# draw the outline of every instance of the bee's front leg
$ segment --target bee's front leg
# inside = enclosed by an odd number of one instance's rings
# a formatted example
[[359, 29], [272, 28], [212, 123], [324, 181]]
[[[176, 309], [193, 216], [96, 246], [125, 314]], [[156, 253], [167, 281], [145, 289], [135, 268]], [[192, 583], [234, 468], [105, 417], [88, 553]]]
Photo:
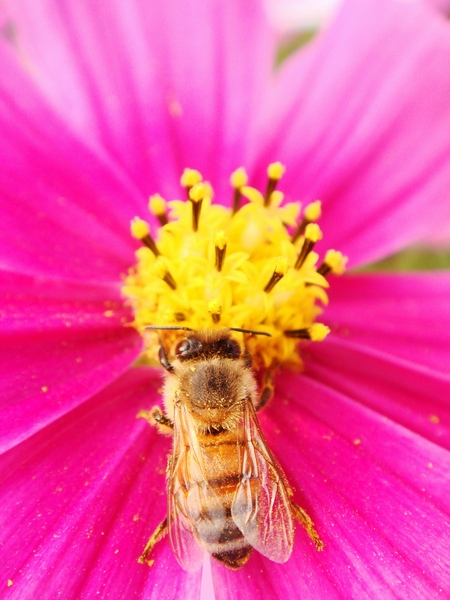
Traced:
[[270, 401], [273, 396], [274, 392], [274, 369], [268, 369], [264, 374], [262, 391], [258, 402], [255, 407], [255, 410], [258, 411], [266, 405]]
[[148, 563], [150, 567], [154, 561], [148, 558], [154, 547], [167, 533], [168, 529], [168, 522], [166, 517], [158, 526], [152, 535], [147, 543], [141, 556], [139, 557], [138, 562], [142, 564]]
[[148, 423], [152, 425], [157, 427], [159, 433], [166, 435], [173, 435], [173, 422], [164, 415], [159, 406], [154, 406], [150, 411], [144, 410], [139, 411], [136, 417], [145, 419]]

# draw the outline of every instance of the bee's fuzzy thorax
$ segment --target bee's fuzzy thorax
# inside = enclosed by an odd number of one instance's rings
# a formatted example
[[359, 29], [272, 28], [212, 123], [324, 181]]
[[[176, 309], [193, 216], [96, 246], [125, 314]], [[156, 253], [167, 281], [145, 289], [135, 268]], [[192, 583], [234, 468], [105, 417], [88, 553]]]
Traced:
[[212, 429], [231, 429], [240, 421], [242, 414], [242, 402], [249, 397], [254, 405], [257, 400], [257, 387], [253, 374], [241, 359], [236, 360], [216, 358], [209, 360], [200, 360], [194, 364], [181, 362], [177, 360], [173, 361], [174, 372], [167, 375], [164, 390], [164, 405], [169, 418], [173, 417], [173, 402], [181, 402], [186, 404], [190, 413], [195, 417], [195, 422], [199, 431], [204, 431]]

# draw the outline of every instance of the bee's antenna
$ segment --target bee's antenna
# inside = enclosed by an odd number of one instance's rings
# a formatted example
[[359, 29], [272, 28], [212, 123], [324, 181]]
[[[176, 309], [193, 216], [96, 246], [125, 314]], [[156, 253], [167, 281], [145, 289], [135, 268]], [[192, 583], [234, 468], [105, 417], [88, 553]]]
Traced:
[[[194, 331], [194, 329], [184, 326], [166, 326], [150, 325], [146, 325], [143, 329], [162, 330], [170, 330], [174, 331], [178, 330], [189, 331]], [[233, 331], [251, 334], [258, 335], [262, 335], [266, 336], [271, 337], [271, 333], [246, 329], [231, 327], [232, 328], [224, 328]]]
[[193, 329], [185, 326], [165, 326], [151, 325], [147, 325], [143, 328], [145, 329], [162, 330], [176, 330], [193, 331]]
[[231, 327], [230, 330], [233, 331], [239, 332], [252, 334], [257, 335], [264, 335], [270, 337], [271, 337], [271, 334], [267, 332], [258, 331]]

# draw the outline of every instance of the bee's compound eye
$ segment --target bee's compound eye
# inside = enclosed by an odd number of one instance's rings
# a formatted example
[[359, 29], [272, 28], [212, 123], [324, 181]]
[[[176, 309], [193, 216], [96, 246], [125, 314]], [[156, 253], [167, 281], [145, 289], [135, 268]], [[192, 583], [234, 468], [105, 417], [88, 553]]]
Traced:
[[234, 339], [227, 338], [220, 340], [220, 348], [221, 354], [227, 357], [236, 359], [240, 357], [241, 351], [239, 344]]
[[180, 342], [177, 346], [175, 352], [179, 359], [187, 359], [192, 358], [200, 352], [202, 348], [202, 343], [198, 338], [194, 337], [190, 337]]

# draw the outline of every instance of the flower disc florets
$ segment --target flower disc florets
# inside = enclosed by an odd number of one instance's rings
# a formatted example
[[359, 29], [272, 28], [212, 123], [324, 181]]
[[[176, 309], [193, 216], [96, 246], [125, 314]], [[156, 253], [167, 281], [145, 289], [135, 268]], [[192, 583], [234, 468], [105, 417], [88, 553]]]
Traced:
[[[194, 329], [217, 328], [238, 328], [267, 332], [271, 337], [245, 334], [245, 344], [251, 353], [256, 367], [297, 366], [301, 363], [297, 348], [299, 338], [320, 341], [328, 334], [328, 327], [315, 321], [327, 300], [325, 276], [331, 272], [339, 274], [345, 270], [345, 258], [338, 252], [330, 249], [321, 265], [317, 266], [318, 256], [313, 250], [314, 244], [322, 238], [322, 233], [316, 222], [320, 216], [320, 202], [316, 201], [306, 206], [300, 219], [301, 205], [297, 202], [283, 204], [283, 194], [275, 188], [284, 171], [281, 163], [272, 163], [268, 169], [268, 184], [264, 194], [247, 185], [247, 175], [241, 167], [231, 175], [230, 182], [234, 189], [233, 206], [229, 208], [212, 203], [213, 190], [197, 171], [186, 169], [180, 181], [187, 191], [188, 201], [175, 200], [167, 203], [158, 195], [150, 197], [150, 209], [161, 225], [153, 238], [148, 224], [137, 217], [131, 223], [132, 234], [145, 245], [136, 251], [137, 263], [128, 273], [123, 290], [131, 302], [135, 315], [134, 326], [145, 336], [151, 359], [156, 357], [158, 345], [152, 332], [145, 332], [146, 325], [188, 327]], [[164, 336], [174, 341], [180, 332], [163, 332]]]

